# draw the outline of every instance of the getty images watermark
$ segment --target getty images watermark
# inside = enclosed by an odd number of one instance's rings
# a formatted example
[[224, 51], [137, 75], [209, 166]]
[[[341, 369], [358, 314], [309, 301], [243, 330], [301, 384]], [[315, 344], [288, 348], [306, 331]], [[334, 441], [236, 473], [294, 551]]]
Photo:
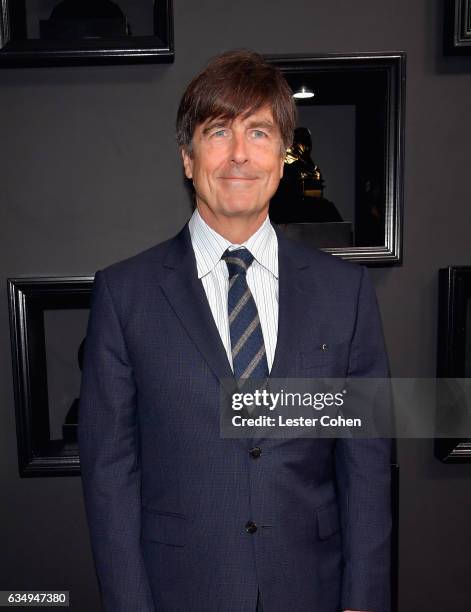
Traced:
[[327, 438], [339, 437], [360, 438], [471, 438], [471, 379], [400, 378], [302, 379], [269, 379], [263, 381], [226, 379], [221, 381], [220, 407], [221, 413], [220, 423], [221, 437], [228, 438], [271, 437], [276, 438], [300, 437]]
[[[282, 389], [276, 392], [271, 392], [266, 389], [257, 389], [252, 392], [236, 392], [231, 395], [231, 406], [234, 411], [250, 411], [254, 408], [263, 408], [271, 412], [283, 408], [309, 407], [316, 411], [321, 411], [327, 408], [338, 407], [344, 407], [344, 398], [347, 393], [346, 389], [336, 393], [326, 392], [311, 393], [307, 392], [289, 392]], [[237, 427], [313, 427], [317, 426], [324, 427], [361, 427], [362, 423], [360, 418], [346, 418], [340, 414], [333, 416], [327, 413], [320, 416], [303, 416], [289, 417], [282, 413], [278, 413], [275, 417], [264, 414], [253, 417], [248, 417], [236, 413], [232, 418], [232, 426]]]

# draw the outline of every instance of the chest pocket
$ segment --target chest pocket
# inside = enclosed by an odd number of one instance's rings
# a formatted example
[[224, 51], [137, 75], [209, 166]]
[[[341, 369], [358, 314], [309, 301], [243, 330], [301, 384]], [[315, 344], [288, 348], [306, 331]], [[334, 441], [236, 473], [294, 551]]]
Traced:
[[304, 349], [299, 352], [297, 362], [299, 375], [303, 377], [314, 377], [318, 376], [327, 377], [342, 377], [346, 375], [348, 364], [348, 343], [334, 344], [323, 343], [308, 349]]

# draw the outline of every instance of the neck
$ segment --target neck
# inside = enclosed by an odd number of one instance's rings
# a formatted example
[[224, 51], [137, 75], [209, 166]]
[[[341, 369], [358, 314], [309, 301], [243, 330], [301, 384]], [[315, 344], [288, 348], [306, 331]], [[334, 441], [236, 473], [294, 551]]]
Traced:
[[205, 206], [197, 205], [198, 211], [203, 220], [207, 223], [208, 226], [233, 244], [242, 244], [259, 229], [265, 220], [268, 214], [268, 207], [253, 214], [241, 217], [240, 215], [228, 216], [222, 216], [216, 215]]

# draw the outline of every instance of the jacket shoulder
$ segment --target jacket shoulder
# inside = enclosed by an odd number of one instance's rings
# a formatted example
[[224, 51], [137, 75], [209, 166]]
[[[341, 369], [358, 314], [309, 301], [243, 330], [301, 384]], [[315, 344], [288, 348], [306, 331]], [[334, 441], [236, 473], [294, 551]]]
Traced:
[[162, 264], [170, 247], [181, 234], [183, 230], [175, 236], [142, 251], [134, 255], [113, 263], [99, 270], [100, 274], [106, 277], [107, 282], [111, 285], [132, 284], [137, 281], [141, 281], [150, 275], [154, 278], [163, 270]]
[[283, 241], [297, 261], [309, 264], [312, 273], [318, 278], [323, 278], [330, 283], [359, 282], [362, 276], [365, 272], [365, 266], [354, 262], [348, 261], [312, 246], [283, 236]]

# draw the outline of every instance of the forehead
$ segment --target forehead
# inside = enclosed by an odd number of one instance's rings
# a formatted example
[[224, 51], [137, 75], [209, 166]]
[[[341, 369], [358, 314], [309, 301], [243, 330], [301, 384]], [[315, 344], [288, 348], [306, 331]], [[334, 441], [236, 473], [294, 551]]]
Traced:
[[218, 115], [210, 117], [201, 123], [197, 125], [196, 129], [200, 128], [204, 128], [211, 124], [215, 123], [225, 125], [232, 125], [233, 123], [245, 125], [250, 125], [258, 123], [272, 124], [273, 128], [277, 128], [278, 127], [275, 121], [271, 107], [267, 105], [253, 111], [245, 111], [233, 117], [229, 117], [222, 115]]

